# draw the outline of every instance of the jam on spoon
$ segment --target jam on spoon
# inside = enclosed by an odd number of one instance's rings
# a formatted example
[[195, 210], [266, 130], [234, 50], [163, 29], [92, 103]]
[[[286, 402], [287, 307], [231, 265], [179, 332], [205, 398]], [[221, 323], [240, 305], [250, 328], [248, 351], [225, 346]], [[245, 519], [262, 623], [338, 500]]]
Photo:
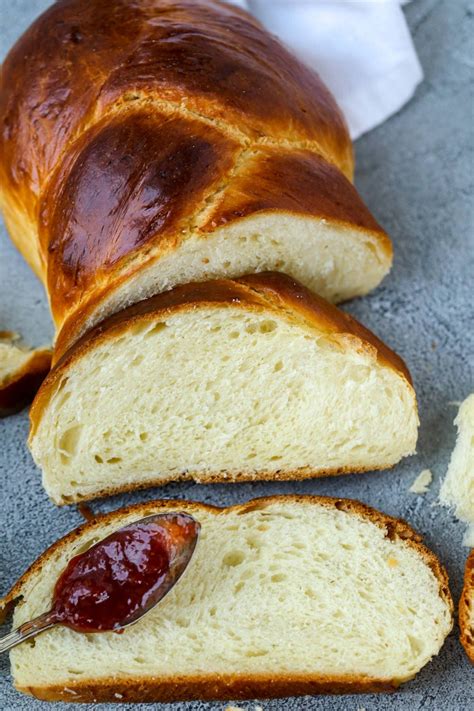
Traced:
[[122, 631], [124, 627], [134, 623], [159, 602], [174, 585], [187, 567], [196, 546], [200, 525], [190, 515], [182, 513], [169, 513], [149, 516], [132, 523], [114, 532], [82, 553], [72, 558], [58, 579], [54, 589], [52, 607], [50, 611], [15, 630], [0, 642], [0, 651], [4, 651], [47, 628], [57, 624], [62, 624], [80, 632]]

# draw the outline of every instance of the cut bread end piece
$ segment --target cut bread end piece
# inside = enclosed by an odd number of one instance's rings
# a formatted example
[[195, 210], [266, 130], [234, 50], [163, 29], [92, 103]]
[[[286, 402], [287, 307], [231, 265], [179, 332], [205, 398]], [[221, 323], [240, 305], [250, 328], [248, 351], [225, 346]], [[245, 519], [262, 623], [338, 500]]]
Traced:
[[123, 490], [190, 478], [202, 482], [300, 478], [390, 467], [415, 449], [418, 421], [415, 395], [405, 363], [359, 323], [282, 274], [266, 273], [235, 280], [191, 284], [146, 300], [112, 317], [80, 340], [56, 365], [37, 397], [32, 410], [30, 444], [34, 459], [42, 469], [45, 488], [55, 502], [62, 504]]
[[50, 369], [52, 356], [51, 350], [46, 348], [28, 349], [15, 343], [20, 339], [15, 333], [3, 331], [0, 334], [0, 418], [16, 413], [32, 400], [37, 391]]
[[474, 664], [474, 549], [469, 554], [466, 564], [463, 590], [459, 604], [459, 616], [460, 638], [462, 644], [471, 662]]
[[460, 519], [470, 524], [474, 523], [474, 392], [464, 400], [460, 407], [455, 421], [458, 431], [457, 441], [451, 457], [447, 473], [441, 488], [440, 499], [445, 505], [454, 507], [456, 516]]
[[59, 541], [41, 556], [0, 604], [5, 607], [18, 600], [13, 621], [16, 626], [50, 609], [55, 580], [72, 557], [121, 527], [149, 514], [184, 510], [201, 522], [201, 533], [196, 552], [182, 579], [159, 605], [123, 633], [82, 634], [58, 625], [11, 651], [12, 672], [16, 688], [42, 699], [70, 701], [172, 701], [188, 699], [239, 699], [307, 694], [390, 690], [410, 679], [439, 651], [452, 626], [452, 605], [446, 573], [433, 553], [421, 543], [421, 539], [406, 523], [386, 516], [355, 501], [305, 496], [280, 496], [257, 500], [225, 509], [182, 501], [152, 501], [117, 511], [86, 524]]

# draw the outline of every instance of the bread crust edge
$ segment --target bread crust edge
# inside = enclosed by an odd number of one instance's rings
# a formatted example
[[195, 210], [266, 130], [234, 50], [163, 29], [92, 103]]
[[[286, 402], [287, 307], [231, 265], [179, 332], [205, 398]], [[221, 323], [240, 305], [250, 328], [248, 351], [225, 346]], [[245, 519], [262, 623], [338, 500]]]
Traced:
[[145, 678], [128, 681], [117, 681], [112, 678], [104, 680], [100, 685], [87, 680], [64, 687], [57, 685], [42, 687], [15, 687], [19, 691], [45, 701], [87, 702], [91, 703], [112, 702], [120, 703], [137, 702], [170, 702], [200, 700], [205, 701], [223, 701], [279, 698], [306, 695], [393, 692], [405, 681], [411, 679], [380, 679], [368, 677], [344, 677], [278, 676], [223, 675], [218, 677], [209, 676], [177, 677], [171, 680], [149, 679]]
[[205, 473], [199, 472], [186, 471], [159, 478], [152, 476], [148, 479], [136, 482], [115, 486], [108, 486], [91, 494], [67, 495], [60, 498], [49, 497], [58, 506], [62, 506], [104, 498], [124, 493], [165, 486], [173, 483], [187, 481], [205, 485], [212, 484], [235, 484], [262, 481], [303, 481], [309, 479], [338, 476], [342, 475], [346, 476], [378, 471], [386, 471], [393, 468], [396, 464], [389, 465], [381, 464], [368, 467], [338, 467], [330, 469], [326, 468], [315, 469], [309, 466], [291, 470], [261, 470], [252, 472], [248, 470], [231, 472], [226, 471]]
[[474, 604], [474, 548], [468, 556], [466, 563], [463, 589], [459, 603], [458, 613], [460, 633], [460, 640], [470, 661], [474, 666], [474, 628], [471, 622], [472, 611], [471, 609]]

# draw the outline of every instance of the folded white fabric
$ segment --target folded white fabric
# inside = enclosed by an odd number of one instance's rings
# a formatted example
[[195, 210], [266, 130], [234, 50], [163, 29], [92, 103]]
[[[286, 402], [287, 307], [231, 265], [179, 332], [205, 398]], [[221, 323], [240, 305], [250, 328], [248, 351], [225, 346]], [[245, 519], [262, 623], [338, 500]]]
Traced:
[[400, 109], [412, 96], [423, 74], [401, 6], [404, 0], [227, 0], [253, 13], [270, 31], [278, 36], [304, 61], [315, 69], [333, 93], [347, 119], [352, 137], [356, 138], [378, 125]]

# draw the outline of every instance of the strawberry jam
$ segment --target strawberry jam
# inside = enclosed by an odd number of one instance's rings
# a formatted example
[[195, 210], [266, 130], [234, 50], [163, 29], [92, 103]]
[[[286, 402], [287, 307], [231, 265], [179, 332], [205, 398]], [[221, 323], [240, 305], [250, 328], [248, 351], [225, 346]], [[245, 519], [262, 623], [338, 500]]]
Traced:
[[84, 552], [72, 558], [55, 584], [51, 620], [82, 632], [118, 631], [121, 627], [135, 621], [165, 595], [185, 569], [195, 546], [200, 525], [189, 516], [180, 513], [151, 516], [131, 524], [113, 533]]

